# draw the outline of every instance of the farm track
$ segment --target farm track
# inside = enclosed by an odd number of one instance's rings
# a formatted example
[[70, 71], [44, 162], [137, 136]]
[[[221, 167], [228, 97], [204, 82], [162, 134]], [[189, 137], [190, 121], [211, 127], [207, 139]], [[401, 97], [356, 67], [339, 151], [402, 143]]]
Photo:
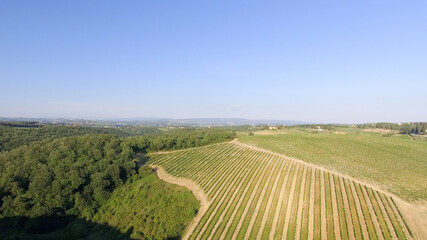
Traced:
[[159, 165], [169, 173], [181, 180], [187, 179], [201, 188], [208, 203], [206, 209], [197, 213], [198, 219], [188, 227], [183, 239], [284, 239], [288, 238], [321, 239], [413, 239], [412, 233], [394, 200], [394, 196], [350, 178], [307, 163], [238, 142], [233, 141], [203, 147], [149, 155], [148, 164]]

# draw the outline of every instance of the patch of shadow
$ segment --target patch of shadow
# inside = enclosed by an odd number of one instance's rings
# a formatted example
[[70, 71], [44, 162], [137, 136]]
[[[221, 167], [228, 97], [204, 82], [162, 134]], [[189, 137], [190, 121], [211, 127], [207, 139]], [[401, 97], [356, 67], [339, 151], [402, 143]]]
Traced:
[[134, 155], [134, 157], [133, 161], [137, 163], [138, 168], [145, 165], [150, 159], [150, 157], [145, 153], [138, 153]]
[[61, 239], [65, 240], [84, 239], [93, 240], [97, 239], [118, 240], [124, 240], [133, 239], [129, 237], [133, 230], [131, 229], [124, 233], [118, 229], [106, 224], [100, 224], [85, 220], [85, 219], [72, 216], [65, 216], [54, 215], [50, 216], [44, 216], [31, 218], [23, 217], [14, 217], [0, 218], [0, 239], [9, 240], [46, 240]]

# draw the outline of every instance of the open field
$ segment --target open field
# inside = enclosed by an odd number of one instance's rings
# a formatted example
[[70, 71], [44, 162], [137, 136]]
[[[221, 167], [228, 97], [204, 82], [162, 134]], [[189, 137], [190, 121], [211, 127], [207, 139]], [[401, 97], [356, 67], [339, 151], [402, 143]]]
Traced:
[[380, 239], [411, 239], [413, 234], [392, 196], [340, 175], [297, 160], [293, 160], [282, 155], [249, 146], [238, 142], [233, 141], [187, 150], [149, 155], [149, 164], [162, 166], [168, 173], [178, 178], [188, 179], [198, 184], [206, 194], [210, 202], [207, 210], [194, 229], [189, 235], [189, 239], [280, 239], [284, 238], [323, 239], [359, 239], [363, 238]]
[[283, 130], [273, 135], [262, 135], [248, 136], [244, 133], [239, 137], [239, 141], [293, 157], [331, 169], [378, 186], [382, 189], [395, 194], [407, 200], [427, 200], [427, 142], [419, 141], [413, 141], [409, 135], [397, 135], [385, 137], [381, 133], [368, 132], [358, 129], [344, 128], [338, 130], [341, 134], [320, 133], [294, 129]]

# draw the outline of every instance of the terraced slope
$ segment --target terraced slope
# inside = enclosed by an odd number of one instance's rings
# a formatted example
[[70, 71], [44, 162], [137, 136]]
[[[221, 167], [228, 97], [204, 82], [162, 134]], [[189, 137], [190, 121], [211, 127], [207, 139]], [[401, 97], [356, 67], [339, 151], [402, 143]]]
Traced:
[[197, 224], [189, 239], [282, 239], [286, 238], [317, 239], [411, 239], [412, 234], [401, 214], [392, 197], [351, 180], [302, 162], [286, 158], [281, 155], [253, 148], [237, 142], [227, 142], [194, 149], [150, 155], [149, 164], [161, 165], [167, 172], [175, 177], [189, 179], [199, 184], [210, 200], [209, 208]]

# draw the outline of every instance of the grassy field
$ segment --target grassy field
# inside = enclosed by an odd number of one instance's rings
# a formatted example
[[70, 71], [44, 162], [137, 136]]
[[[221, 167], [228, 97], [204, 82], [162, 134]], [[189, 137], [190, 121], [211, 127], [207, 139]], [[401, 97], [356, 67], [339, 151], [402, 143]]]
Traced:
[[333, 133], [313, 132], [295, 129], [278, 131], [271, 131], [278, 134], [248, 136], [247, 134], [240, 134], [239, 141], [277, 152], [309, 162], [317, 164], [374, 184], [407, 200], [427, 200], [427, 142], [421, 141], [413, 141], [409, 135], [394, 135], [386, 137], [379, 133], [371, 132], [364, 132], [359, 129], [340, 129]]
[[92, 220], [100, 224], [107, 224], [123, 233], [129, 233], [131, 239], [160, 239], [179, 238], [182, 234], [184, 230], [196, 213], [199, 208], [199, 203], [189, 190], [185, 188], [171, 184], [166, 183], [161, 180], [153, 173], [141, 178], [136, 176], [123, 186], [116, 189], [111, 197], [100, 209]]
[[148, 163], [162, 166], [167, 172], [175, 176], [192, 180], [200, 185], [212, 202], [191, 235], [189, 239], [273, 239], [292, 238], [319, 239], [323, 236], [328, 236], [332, 239], [358, 239], [362, 238], [381, 239], [411, 238], [411, 231], [404, 225], [405, 221], [398, 212], [398, 208], [391, 197], [348, 179], [301, 162], [290, 160], [279, 155], [258, 149], [236, 142], [229, 142], [181, 151], [149, 155]]

